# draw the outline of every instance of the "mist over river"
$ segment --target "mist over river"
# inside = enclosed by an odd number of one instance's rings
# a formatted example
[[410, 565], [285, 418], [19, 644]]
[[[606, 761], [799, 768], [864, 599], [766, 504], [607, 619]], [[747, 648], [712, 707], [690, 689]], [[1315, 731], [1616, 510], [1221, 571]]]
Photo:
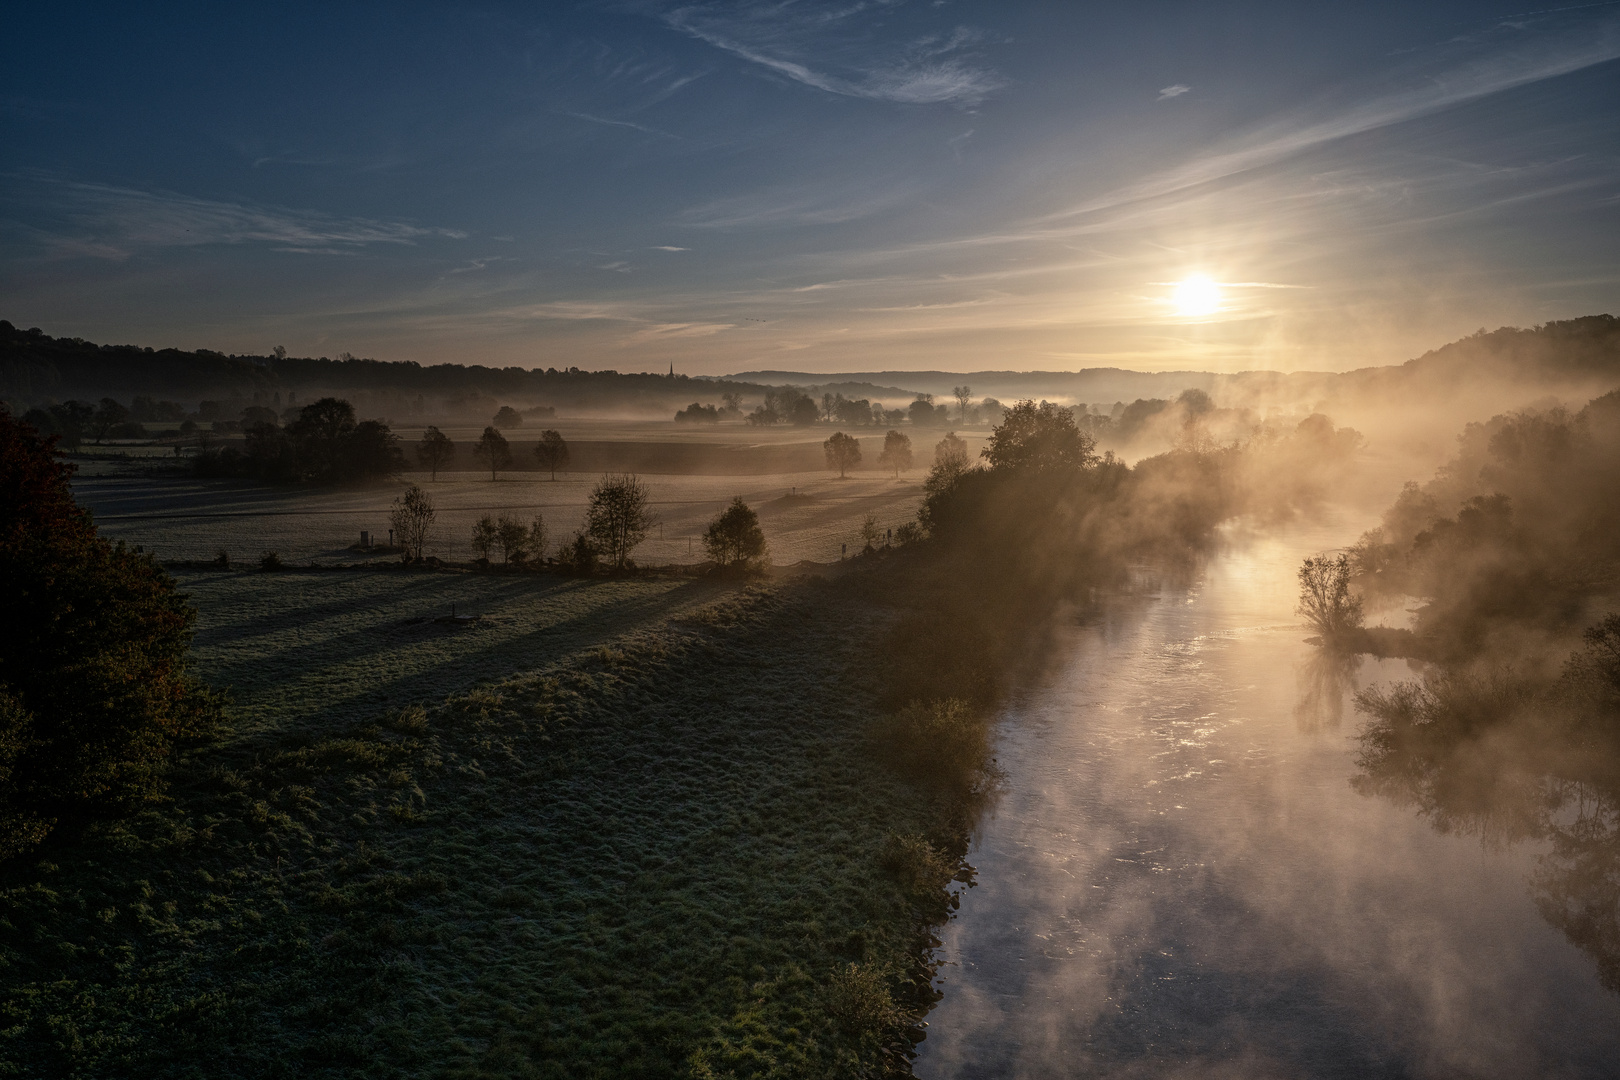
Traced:
[[1438, 834], [1412, 809], [1354, 793], [1356, 712], [1348, 697], [1357, 686], [1412, 676], [1405, 661], [1366, 661], [1352, 668], [1323, 663], [1294, 614], [1300, 559], [1350, 541], [1365, 524], [1347, 519], [1260, 534], [1239, 534], [1189, 583], [1152, 585], [1109, 598], [1064, 632], [1057, 671], [1011, 700], [998, 724], [1003, 793], [981, 821], [970, 857], [979, 874], [943, 936], [940, 1000], [915, 1065], [920, 1077], [1186, 1076], [1191, 1077], [1591, 1077], [1620, 1075], [1620, 999], [1601, 988], [1592, 962], [1540, 917], [1527, 885], [1541, 849], [1531, 844], [1491, 851], [1475, 837]]

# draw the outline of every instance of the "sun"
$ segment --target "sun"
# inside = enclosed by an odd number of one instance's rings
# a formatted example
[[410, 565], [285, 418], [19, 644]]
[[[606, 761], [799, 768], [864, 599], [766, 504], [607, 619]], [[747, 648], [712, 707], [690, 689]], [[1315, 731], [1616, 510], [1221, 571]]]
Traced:
[[1220, 309], [1221, 291], [1218, 285], [1204, 275], [1193, 275], [1176, 284], [1172, 299], [1177, 314], [1183, 316], [1203, 316], [1215, 313]]

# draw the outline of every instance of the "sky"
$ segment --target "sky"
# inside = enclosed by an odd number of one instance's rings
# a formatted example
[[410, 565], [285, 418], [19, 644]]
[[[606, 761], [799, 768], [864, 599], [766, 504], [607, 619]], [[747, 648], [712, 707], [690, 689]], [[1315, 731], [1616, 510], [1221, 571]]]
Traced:
[[1620, 310], [1620, 2], [1524, 9], [1525, 0], [1405, 3], [861, 0], [626, 3], [27, 5], [11, 11], [0, 88], [0, 319], [99, 342], [403, 360], [715, 374], [756, 370], [1339, 370], [1401, 361], [1475, 330]]

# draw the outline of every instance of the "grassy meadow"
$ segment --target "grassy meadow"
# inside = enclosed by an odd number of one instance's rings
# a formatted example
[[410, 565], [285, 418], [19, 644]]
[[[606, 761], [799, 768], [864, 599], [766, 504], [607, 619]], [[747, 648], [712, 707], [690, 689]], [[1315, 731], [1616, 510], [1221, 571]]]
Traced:
[[[358, 529], [383, 530], [395, 489], [309, 491], [200, 480], [134, 460], [96, 457], [75, 484], [104, 531], [178, 563], [231, 551], [234, 567], [177, 566], [172, 573], [199, 613], [192, 653], [196, 674], [233, 695], [223, 731], [176, 762], [169, 799], [126, 819], [57, 832], [35, 855], [0, 866], [0, 1075], [35, 1077], [402, 1076], [677, 1077], [878, 1075], [905, 1070], [905, 1025], [927, 1006], [927, 950], [960, 837], [928, 788], [907, 782], [872, 753], [884, 643], [897, 613], [860, 563], [825, 578], [784, 574], [754, 585], [661, 572], [615, 579], [356, 566]], [[758, 508], [776, 563], [833, 562], [870, 512], [887, 528], [911, 516], [920, 483], [866, 472], [843, 481], [821, 475], [649, 475], [665, 534], [636, 552], [641, 563], [686, 562], [689, 539], [735, 493]], [[467, 558], [465, 534], [481, 512], [542, 510], [556, 537], [574, 527], [594, 477], [454, 473], [434, 484], [440, 556]], [[293, 565], [276, 573], [241, 565], [271, 548]], [[453, 611], [477, 621], [436, 622]]]
[[[571, 462], [554, 480], [538, 470], [530, 448], [542, 424], [509, 432], [516, 462], [494, 480], [469, 457], [478, 431], [453, 427], [446, 432], [458, 443], [457, 460], [433, 482], [426, 473], [407, 471], [396, 484], [366, 488], [316, 489], [267, 486], [245, 481], [193, 477], [165, 446], [86, 447], [74, 485], [77, 499], [92, 509], [105, 535], [141, 544], [165, 561], [207, 561], [223, 549], [236, 561], [255, 561], [268, 549], [295, 563], [354, 561], [361, 530], [386, 541], [389, 507], [407, 482], [427, 487], [440, 515], [425, 553], [450, 561], [468, 560], [471, 525], [483, 514], [509, 512], [524, 518], [542, 514], [555, 543], [571, 535], [583, 519], [590, 489], [605, 471], [635, 471], [648, 483], [659, 524], [634, 556], [642, 566], [701, 562], [701, 536], [709, 521], [736, 495], [758, 511], [775, 565], [836, 561], [846, 544], [857, 550], [861, 522], [871, 513], [888, 530], [914, 515], [934, 445], [945, 432], [913, 432], [914, 467], [897, 477], [877, 467], [883, 432], [860, 428], [863, 464], [842, 479], [825, 467], [821, 445], [824, 429], [763, 429], [734, 424], [695, 427], [667, 422], [551, 421], [571, 441]], [[403, 427], [400, 432], [408, 453], [421, 430]], [[971, 452], [977, 453], [983, 434], [965, 433]]]
[[[172, 802], [53, 842], [0, 877], [6, 995], [0, 1013], [0, 1069], [15, 1076], [604, 1076], [833, 1075], [882, 1060], [891, 988], [904, 988], [926, 944], [925, 898], [883, 862], [895, 834], [927, 834], [934, 816], [929, 798], [871, 761], [874, 649], [888, 616], [865, 601], [858, 576], [741, 587], [653, 577], [625, 581], [366, 571], [263, 574], [194, 572], [182, 579], [202, 611], [196, 654], [199, 674], [237, 693], [229, 731], [178, 764]], [[471, 627], [402, 623], [453, 602], [488, 616]]]

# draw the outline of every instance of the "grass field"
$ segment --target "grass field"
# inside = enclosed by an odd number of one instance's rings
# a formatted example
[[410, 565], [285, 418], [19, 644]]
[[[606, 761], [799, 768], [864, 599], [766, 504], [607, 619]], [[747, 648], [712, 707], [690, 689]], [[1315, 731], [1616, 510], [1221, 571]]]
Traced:
[[[287, 561], [347, 562], [364, 557], [350, 550], [365, 529], [381, 542], [388, 537], [388, 509], [404, 485], [359, 489], [323, 490], [277, 488], [238, 481], [173, 476], [85, 475], [75, 480], [75, 497], [92, 509], [105, 536], [140, 544], [163, 560], [207, 560], [222, 548], [238, 561], [256, 561], [265, 550], [275, 550]], [[921, 494], [920, 476], [914, 471], [909, 480], [861, 474], [842, 481], [823, 473], [758, 476], [645, 476], [659, 524], [634, 556], [643, 566], [702, 561], [701, 536], [708, 523], [734, 496], [741, 496], [758, 511], [775, 564], [837, 561], [845, 543], [857, 550], [861, 520], [874, 513], [883, 528], [893, 528], [913, 515]], [[425, 553], [458, 562], [471, 559], [470, 527], [482, 514], [511, 512], [527, 520], [537, 513], [543, 515], [555, 542], [567, 538], [582, 522], [594, 475], [561, 474], [555, 483], [534, 473], [516, 474], [490, 483], [487, 473], [441, 473], [437, 484], [424, 483], [440, 513]]]
[[[190, 571], [181, 580], [201, 609], [196, 659], [202, 677], [234, 686], [238, 702], [223, 738], [180, 763], [172, 802], [52, 843], [0, 872], [0, 1072], [24, 1077], [623, 1076], [832, 1076], [880, 1063], [890, 993], [902, 990], [922, 951], [930, 898], [883, 867], [892, 834], [930, 834], [938, 813], [928, 796], [875, 765], [867, 737], [875, 712], [875, 651], [889, 617], [859, 577], [747, 587], [653, 577], [618, 581], [374, 571], [257, 573]], [[404, 622], [453, 604], [487, 617], [469, 628]]]

